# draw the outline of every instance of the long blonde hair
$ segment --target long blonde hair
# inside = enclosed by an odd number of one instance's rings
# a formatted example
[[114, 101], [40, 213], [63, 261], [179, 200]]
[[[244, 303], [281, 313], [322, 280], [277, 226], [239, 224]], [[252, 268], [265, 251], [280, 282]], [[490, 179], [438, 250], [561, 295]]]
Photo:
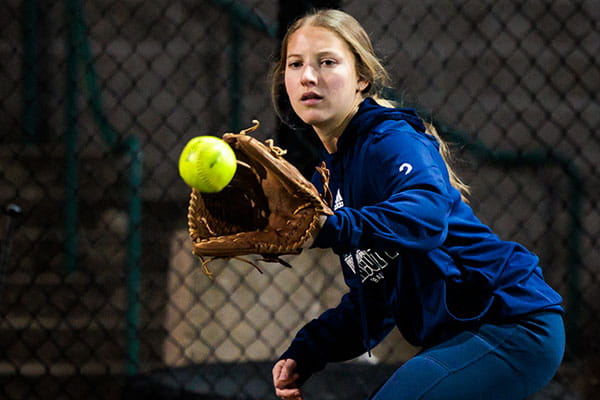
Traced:
[[[362, 91], [363, 98], [369, 96], [373, 98], [381, 105], [387, 107], [395, 107], [396, 103], [384, 97], [384, 90], [390, 87], [390, 78], [389, 74], [376, 54], [370, 38], [360, 23], [352, 16], [342, 11], [334, 9], [323, 9], [311, 12], [295, 21], [288, 29], [281, 43], [279, 58], [271, 71], [271, 94], [273, 105], [277, 114], [284, 122], [293, 124], [292, 120], [295, 116], [285, 92], [284, 78], [286, 63], [288, 42], [291, 35], [304, 26], [311, 26], [325, 28], [336, 34], [346, 43], [353, 54], [356, 62], [355, 68], [359, 79], [369, 84]], [[424, 121], [427, 133], [435, 137], [439, 144], [439, 150], [448, 170], [451, 185], [461, 192], [461, 196], [466, 202], [469, 188], [458, 176], [453, 169], [451, 163], [452, 157], [448, 144], [444, 141], [431, 123]]]

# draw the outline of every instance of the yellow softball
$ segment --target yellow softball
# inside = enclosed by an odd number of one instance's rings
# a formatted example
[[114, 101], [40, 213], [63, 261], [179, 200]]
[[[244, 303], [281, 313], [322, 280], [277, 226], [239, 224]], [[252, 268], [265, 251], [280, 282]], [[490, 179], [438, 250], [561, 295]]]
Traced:
[[187, 185], [201, 192], [208, 193], [215, 193], [221, 191], [232, 179], [236, 170], [236, 157], [234, 151], [226, 142], [219, 138], [212, 136], [199, 136], [193, 138], [186, 144], [181, 153], [178, 165], [180, 175]]

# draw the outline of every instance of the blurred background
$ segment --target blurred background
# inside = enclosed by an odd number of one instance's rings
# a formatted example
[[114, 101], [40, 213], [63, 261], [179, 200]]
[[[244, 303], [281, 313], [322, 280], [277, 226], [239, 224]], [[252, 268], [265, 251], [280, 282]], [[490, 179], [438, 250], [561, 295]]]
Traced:
[[[455, 150], [457, 171], [472, 188], [471, 203], [480, 218], [504, 238], [521, 242], [539, 255], [544, 274], [565, 299], [568, 347], [560, 372], [535, 399], [600, 399], [600, 201], [600, 4], [596, 1], [352, 0], [340, 1], [208, 0], [5, 0], [0, 18], [0, 321], [0, 399], [274, 399], [270, 371], [273, 363], [302, 325], [336, 303], [345, 291], [334, 254], [314, 249], [286, 259], [294, 268], [262, 263], [263, 275], [239, 260], [211, 262], [214, 280], [207, 279], [191, 252], [186, 213], [190, 191], [177, 174], [177, 159], [185, 143], [194, 136], [240, 131], [260, 119], [259, 139], [273, 138], [307, 176], [315, 163], [314, 137], [308, 132], [293, 133], [279, 124], [271, 108], [267, 73], [278, 52], [279, 39], [289, 22], [312, 7], [338, 7], [354, 15], [364, 25], [394, 78], [394, 96], [432, 120]], [[306, 384], [307, 399], [363, 399], [400, 364], [417, 351], [394, 332], [372, 355], [329, 367]]]

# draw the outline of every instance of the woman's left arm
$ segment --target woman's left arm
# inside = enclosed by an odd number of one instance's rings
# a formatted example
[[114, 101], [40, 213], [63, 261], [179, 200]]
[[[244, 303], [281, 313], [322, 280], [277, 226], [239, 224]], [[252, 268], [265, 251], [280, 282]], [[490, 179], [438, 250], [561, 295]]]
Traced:
[[[358, 207], [342, 207], [336, 210], [334, 215], [328, 218], [315, 241], [315, 247], [331, 247], [338, 253], [344, 253], [352, 249], [402, 247], [427, 251], [442, 244], [446, 238], [448, 227], [448, 219], [452, 205], [457, 193], [452, 194], [445, 165], [433, 141], [422, 134], [404, 132], [385, 135], [360, 156], [360, 164], [370, 167], [357, 169], [353, 197], [361, 203]], [[372, 198], [378, 198], [376, 202], [369, 203], [363, 193], [368, 191], [372, 192]]]

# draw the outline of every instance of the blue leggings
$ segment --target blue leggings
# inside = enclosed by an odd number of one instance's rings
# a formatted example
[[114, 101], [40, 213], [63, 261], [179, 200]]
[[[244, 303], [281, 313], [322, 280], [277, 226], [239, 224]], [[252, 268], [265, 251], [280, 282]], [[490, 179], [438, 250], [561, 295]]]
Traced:
[[550, 312], [545, 312], [530, 315], [512, 323], [500, 324], [484, 324], [475, 329], [465, 331], [437, 345], [425, 349], [404, 364], [385, 382], [370, 399], [376, 400], [513, 400], [525, 399], [536, 392], [549, 382], [556, 372], [563, 356], [565, 343], [564, 325], [561, 314]]

